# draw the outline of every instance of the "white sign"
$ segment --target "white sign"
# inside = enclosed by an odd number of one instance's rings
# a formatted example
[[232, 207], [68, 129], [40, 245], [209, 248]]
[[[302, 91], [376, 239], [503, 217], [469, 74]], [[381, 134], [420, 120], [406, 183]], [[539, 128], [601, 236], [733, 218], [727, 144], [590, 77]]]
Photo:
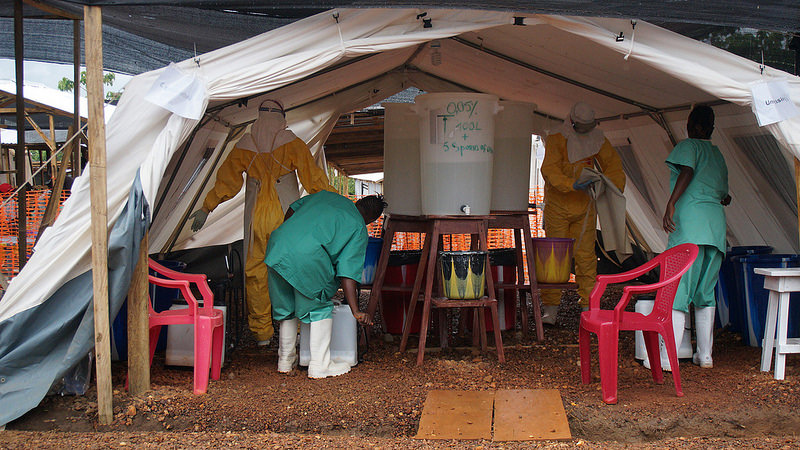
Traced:
[[751, 85], [751, 90], [753, 98], [752, 108], [758, 120], [759, 126], [763, 126], [782, 121], [793, 117], [800, 114], [800, 111], [791, 99], [789, 85], [785, 79], [763, 82], [758, 82]]
[[182, 117], [195, 120], [199, 120], [204, 112], [205, 88], [203, 81], [194, 73], [190, 74], [185, 73], [174, 64], [170, 64], [159, 77], [151, 87], [145, 98], [148, 101], [172, 112]]

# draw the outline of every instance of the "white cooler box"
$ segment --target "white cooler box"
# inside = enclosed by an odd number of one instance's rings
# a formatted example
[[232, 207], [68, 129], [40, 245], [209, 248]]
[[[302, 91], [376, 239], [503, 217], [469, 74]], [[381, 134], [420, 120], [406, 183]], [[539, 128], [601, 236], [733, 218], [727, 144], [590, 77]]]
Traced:
[[[167, 343], [165, 365], [194, 367], [194, 325], [186, 324], [169, 325], [167, 335]], [[189, 305], [173, 305], [170, 310], [186, 309]], [[222, 311], [225, 319], [227, 314], [225, 306], [215, 306], [214, 308]], [[221, 361], [224, 366], [225, 360], [225, 345], [223, 345]], [[226, 321], [223, 322], [223, 337], [226, 330]]]
[[[344, 304], [339, 304], [334, 306], [332, 314], [333, 322], [333, 327], [330, 347], [331, 357], [331, 361], [346, 363], [352, 367], [358, 363], [357, 350], [357, 322], [352, 313], [349, 306]], [[310, 324], [300, 322], [300, 340], [299, 363], [302, 366], [308, 366], [310, 359]]]

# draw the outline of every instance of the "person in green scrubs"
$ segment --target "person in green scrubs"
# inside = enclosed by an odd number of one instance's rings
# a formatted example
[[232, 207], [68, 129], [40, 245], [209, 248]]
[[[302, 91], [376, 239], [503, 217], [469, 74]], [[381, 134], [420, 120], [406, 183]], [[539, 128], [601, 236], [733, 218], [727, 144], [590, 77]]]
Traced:
[[[728, 173], [725, 161], [720, 151], [710, 140], [714, 127], [714, 111], [708, 106], [702, 105], [694, 108], [690, 113], [687, 124], [688, 139], [681, 142], [671, 152], [666, 161], [671, 173], [670, 182], [672, 192], [667, 204], [663, 220], [663, 229], [669, 233], [668, 249], [684, 243], [693, 243], [699, 246], [699, 256], [682, 278], [675, 296], [672, 320], [677, 350], [681, 345], [684, 327], [690, 303], [694, 305], [697, 337], [697, 350], [693, 356], [693, 362], [703, 368], [713, 368], [712, 356], [713, 332], [715, 309], [715, 297], [714, 290], [726, 247], [726, 219], [724, 209], [732, 200], [728, 192]], [[662, 347], [661, 359], [662, 367], [669, 370], [669, 362]]]
[[278, 371], [285, 373], [291, 372], [297, 363], [296, 342], [298, 321], [310, 324], [310, 358], [308, 373], [309, 378], [322, 378], [344, 374], [350, 370], [350, 365], [330, 361], [333, 304], [331, 298], [341, 286], [345, 297], [356, 320], [364, 325], [371, 325], [371, 319], [358, 309], [357, 282], [362, 277], [368, 240], [366, 225], [378, 219], [386, 205], [381, 196], [366, 196], [355, 203], [341, 195], [326, 191], [321, 191], [296, 200], [287, 211], [285, 222], [272, 233], [264, 260], [268, 268], [268, 282], [273, 318], [280, 322], [279, 334]]

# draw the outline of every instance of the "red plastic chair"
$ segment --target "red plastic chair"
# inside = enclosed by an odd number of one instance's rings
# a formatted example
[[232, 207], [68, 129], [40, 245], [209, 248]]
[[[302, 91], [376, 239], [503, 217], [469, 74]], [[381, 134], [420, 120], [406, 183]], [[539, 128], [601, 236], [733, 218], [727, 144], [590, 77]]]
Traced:
[[[206, 275], [181, 273], [167, 268], [149, 258], [149, 268], [160, 276], [149, 275], [149, 282], [155, 285], [169, 288], [180, 289], [182, 295], [190, 307], [183, 309], [155, 312], [149, 302], [149, 319], [150, 361], [151, 365], [160, 331], [162, 326], [177, 324], [194, 324], [194, 394], [198, 395], [206, 393], [210, 370], [212, 379], [219, 380], [221, 371], [221, 361], [224, 339], [223, 327], [224, 319], [222, 311], [213, 308], [213, 294], [207, 283]], [[190, 287], [193, 283], [200, 293], [202, 305], [196, 299]]]
[[[611, 404], [617, 403], [618, 336], [620, 330], [642, 330], [645, 341], [653, 378], [656, 383], [663, 384], [663, 379], [658, 346], [658, 333], [663, 337], [669, 358], [677, 396], [683, 396], [672, 325], [672, 308], [675, 294], [681, 278], [697, 257], [698, 247], [693, 244], [683, 244], [667, 250], [642, 266], [624, 273], [613, 275], [599, 275], [590, 296], [590, 306], [588, 311], [582, 312], [579, 333], [581, 376], [583, 384], [589, 384], [591, 380], [590, 359], [590, 332], [597, 334], [602, 396], [604, 402]], [[628, 286], [624, 287], [622, 297], [613, 310], [600, 310], [600, 300], [608, 284], [630, 281], [657, 267], [660, 269], [660, 281], [653, 284]], [[632, 295], [642, 294], [656, 291], [656, 296], [653, 311], [648, 315], [625, 311]]]

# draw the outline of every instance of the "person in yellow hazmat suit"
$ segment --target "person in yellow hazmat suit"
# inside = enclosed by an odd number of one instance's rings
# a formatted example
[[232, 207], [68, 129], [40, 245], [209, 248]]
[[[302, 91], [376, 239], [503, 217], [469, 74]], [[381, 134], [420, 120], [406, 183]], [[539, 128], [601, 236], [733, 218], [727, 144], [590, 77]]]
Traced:
[[220, 204], [232, 198], [239, 192], [245, 182], [243, 174], [247, 174], [244, 222], [244, 243], [246, 255], [245, 276], [249, 328], [254, 334], [260, 346], [268, 345], [274, 333], [268, 287], [268, 269], [264, 262], [269, 236], [283, 221], [284, 214], [276, 187], [279, 178], [294, 171], [307, 192], [314, 193], [324, 190], [336, 191], [330, 185], [325, 171], [316, 164], [307, 145], [287, 128], [283, 106], [275, 100], [265, 100], [259, 107], [258, 117], [252, 126], [250, 132], [244, 135], [219, 168], [213, 188], [208, 192], [201, 209], [192, 214], [192, 230], [197, 231], [203, 227], [209, 213]]
[[[585, 102], [577, 102], [572, 108], [560, 131], [548, 136], [545, 141], [545, 157], [540, 170], [545, 182], [544, 229], [547, 237], [574, 239], [574, 252], [575, 272], [581, 308], [588, 309], [590, 294], [595, 282], [597, 263], [595, 247], [597, 213], [594, 202], [588, 192], [591, 184], [578, 184], [576, 181], [585, 167], [599, 169], [620, 191], [624, 190], [626, 179], [618, 153], [597, 127], [594, 110]], [[542, 319], [544, 323], [555, 324], [561, 298], [560, 290], [548, 289], [542, 291], [543, 313]]]

